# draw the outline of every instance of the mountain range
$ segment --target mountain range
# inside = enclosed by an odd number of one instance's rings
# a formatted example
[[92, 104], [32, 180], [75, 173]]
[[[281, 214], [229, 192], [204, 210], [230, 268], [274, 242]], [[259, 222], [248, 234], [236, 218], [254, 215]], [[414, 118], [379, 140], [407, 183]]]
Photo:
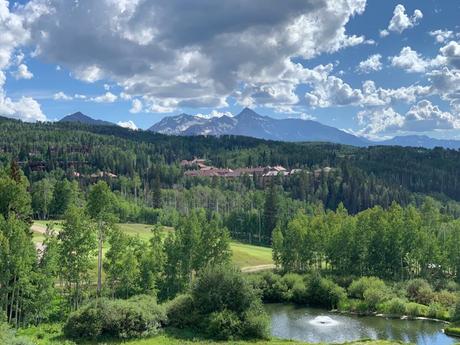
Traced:
[[[383, 141], [372, 141], [320, 123], [316, 121], [290, 118], [284, 119], [276, 119], [259, 114], [249, 108], [245, 108], [236, 116], [225, 116], [209, 118], [184, 114], [166, 117], [148, 129], [150, 131], [170, 135], [183, 135], [187, 136], [202, 135], [218, 136], [225, 135], [237, 135], [246, 136], [269, 140], [296, 142], [308, 141], [329, 142], [362, 147], [382, 145], [389, 146], [405, 146], [431, 148], [438, 147], [453, 149], [460, 149], [460, 140], [450, 140], [436, 139], [423, 135], [397, 136], [391, 139]], [[61, 118], [60, 122], [75, 122], [93, 125], [116, 126], [116, 124], [106, 121], [94, 119], [84, 114], [78, 112]]]

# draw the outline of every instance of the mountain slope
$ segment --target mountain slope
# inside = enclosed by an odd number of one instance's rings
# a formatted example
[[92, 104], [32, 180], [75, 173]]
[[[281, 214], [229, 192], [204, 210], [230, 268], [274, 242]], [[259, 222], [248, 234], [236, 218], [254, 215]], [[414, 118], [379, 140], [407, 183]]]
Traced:
[[107, 121], [99, 120], [94, 119], [80, 112], [77, 112], [66, 116], [59, 120], [59, 122], [76, 122], [91, 125], [111, 126], [115, 126], [116, 125], [112, 123]]
[[340, 130], [333, 127], [327, 126], [315, 121], [298, 119], [276, 119], [266, 116], [259, 115], [251, 109], [245, 108], [243, 111], [234, 117], [224, 116], [218, 118], [216, 117], [208, 119], [184, 114], [165, 118], [153, 126], [149, 130], [155, 132], [172, 135], [211, 135], [215, 136], [226, 135], [239, 135], [271, 140], [296, 142], [303, 141], [323, 141], [358, 146], [367, 146], [369, 143], [366, 139], [360, 138]]

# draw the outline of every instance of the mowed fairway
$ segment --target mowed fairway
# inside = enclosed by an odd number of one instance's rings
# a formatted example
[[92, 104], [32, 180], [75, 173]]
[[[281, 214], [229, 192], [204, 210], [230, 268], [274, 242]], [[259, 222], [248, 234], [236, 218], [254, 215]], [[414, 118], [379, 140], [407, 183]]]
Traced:
[[[230, 246], [232, 251], [232, 260], [234, 264], [243, 269], [243, 271], [251, 272], [273, 268], [272, 253], [271, 249], [266, 247], [262, 247], [236, 242], [231, 242]], [[151, 232], [152, 226], [143, 224], [131, 223], [120, 223], [118, 225], [122, 231], [131, 236], [137, 236], [144, 241], [148, 241], [152, 236]], [[48, 221], [35, 221], [32, 228], [35, 243], [40, 244], [44, 239], [44, 234]], [[54, 230], [59, 231], [61, 228], [61, 221], [51, 221], [54, 226]], [[173, 231], [173, 228], [163, 227], [165, 236], [168, 231]]]

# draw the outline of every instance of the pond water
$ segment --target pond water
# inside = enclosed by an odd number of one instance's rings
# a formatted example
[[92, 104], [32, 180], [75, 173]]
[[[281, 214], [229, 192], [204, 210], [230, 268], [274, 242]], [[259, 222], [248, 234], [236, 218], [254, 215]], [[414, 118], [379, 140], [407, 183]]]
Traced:
[[367, 317], [349, 316], [332, 313], [321, 309], [297, 307], [292, 305], [272, 304], [265, 307], [271, 318], [271, 331], [273, 336], [285, 339], [294, 339], [309, 342], [324, 342], [339, 343], [367, 338], [376, 339], [390, 339], [413, 343], [419, 345], [449, 345], [457, 343], [456, 339], [447, 336], [441, 331], [446, 324], [430, 321], [389, 319], [378, 317]]

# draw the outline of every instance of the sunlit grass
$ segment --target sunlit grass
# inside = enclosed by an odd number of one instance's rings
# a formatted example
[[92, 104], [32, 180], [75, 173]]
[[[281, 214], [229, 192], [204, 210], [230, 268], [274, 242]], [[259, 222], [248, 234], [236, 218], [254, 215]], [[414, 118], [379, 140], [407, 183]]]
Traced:
[[[232, 251], [232, 259], [234, 264], [241, 268], [255, 266], [272, 264], [272, 252], [270, 248], [240, 243], [238, 242], [231, 242], [230, 246]], [[118, 225], [123, 232], [130, 236], [137, 236], [144, 241], [148, 241], [152, 236], [152, 232], [153, 226], [144, 224], [132, 223], [119, 223]], [[40, 232], [45, 230], [48, 224], [53, 224], [54, 230], [59, 232], [62, 228], [62, 221], [56, 220], [58, 221], [35, 221], [34, 224], [35, 231], [33, 231], [33, 237], [34, 243], [42, 243], [44, 239], [44, 234]], [[173, 229], [169, 227], [163, 227], [163, 233], [165, 237], [169, 231], [173, 231]], [[105, 253], [108, 248], [107, 242], [106, 241], [103, 248]], [[36, 230], [40, 227], [40, 231]]]

